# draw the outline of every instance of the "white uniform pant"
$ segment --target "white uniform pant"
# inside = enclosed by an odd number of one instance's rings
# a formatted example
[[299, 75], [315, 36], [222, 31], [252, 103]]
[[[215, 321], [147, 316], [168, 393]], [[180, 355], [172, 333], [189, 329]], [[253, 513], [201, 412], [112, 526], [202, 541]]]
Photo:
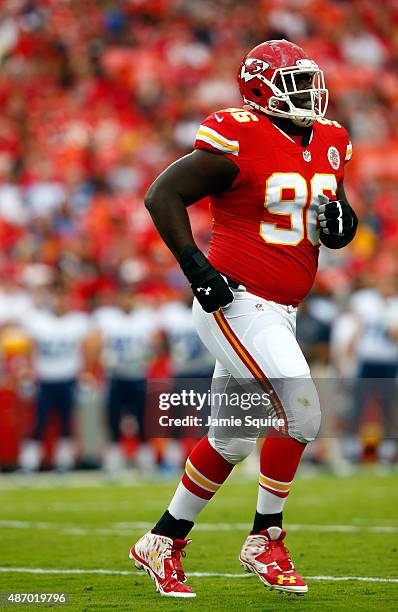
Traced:
[[[209, 433], [210, 442], [226, 460], [235, 463], [243, 460], [253, 449], [262, 428], [252, 424], [259, 417], [272, 416], [285, 424], [278, 429], [301, 442], [314, 441], [320, 426], [320, 409], [318, 395], [310, 374], [309, 367], [295, 337], [297, 308], [265, 300], [243, 289], [235, 290], [233, 304], [214, 313], [206, 313], [195, 299], [193, 306], [193, 313], [199, 337], [216, 360], [212, 389], [217, 397], [221, 391], [230, 396], [243, 386], [251, 394], [255, 394], [256, 404], [249, 407], [233, 407], [226, 401], [212, 400], [212, 418], [219, 422], [233, 415], [243, 417], [241, 426], [211, 426]], [[272, 407], [258, 404], [258, 395], [268, 392]], [[251, 416], [247, 426], [245, 415]]]

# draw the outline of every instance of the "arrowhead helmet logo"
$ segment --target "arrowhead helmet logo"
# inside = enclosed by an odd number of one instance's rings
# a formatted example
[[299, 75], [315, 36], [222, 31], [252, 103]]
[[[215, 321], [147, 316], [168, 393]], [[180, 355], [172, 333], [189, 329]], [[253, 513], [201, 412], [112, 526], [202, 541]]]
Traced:
[[255, 58], [248, 58], [241, 67], [241, 71], [240, 76], [245, 82], [249, 81], [262, 73], [270, 67], [269, 63], [259, 59]]

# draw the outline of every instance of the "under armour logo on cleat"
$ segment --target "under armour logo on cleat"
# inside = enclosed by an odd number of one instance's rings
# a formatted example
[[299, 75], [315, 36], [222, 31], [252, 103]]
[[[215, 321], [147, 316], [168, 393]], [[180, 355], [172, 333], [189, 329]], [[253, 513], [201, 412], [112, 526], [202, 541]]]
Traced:
[[207, 296], [209, 295], [211, 291], [211, 287], [204, 288], [200, 287], [197, 289], [197, 293], [198, 292], [202, 291], [205, 292], [206, 297]]
[[287, 581], [291, 584], [295, 584], [296, 582], [296, 577], [294, 576], [285, 576], [281, 574], [279, 575], [278, 576], [278, 583], [279, 585], [283, 585], [285, 581]]

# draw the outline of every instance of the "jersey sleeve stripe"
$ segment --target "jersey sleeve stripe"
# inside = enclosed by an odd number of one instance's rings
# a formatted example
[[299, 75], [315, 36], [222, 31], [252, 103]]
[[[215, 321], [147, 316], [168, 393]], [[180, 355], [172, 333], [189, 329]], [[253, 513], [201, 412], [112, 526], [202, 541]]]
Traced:
[[237, 140], [231, 140], [222, 135], [212, 128], [206, 125], [201, 124], [198, 131], [202, 131], [212, 136], [217, 138], [225, 143], [229, 144], [230, 145], [238, 148], [239, 144]]
[[206, 135], [201, 134], [201, 132], [198, 132], [197, 136], [197, 140], [200, 140], [209, 144], [220, 151], [227, 153], [230, 153], [234, 155], [238, 155], [238, 149], [236, 148], [231, 147], [230, 145], [226, 145], [221, 142], [218, 142], [214, 137], [210, 137]]
[[349, 161], [351, 159], [352, 155], [352, 145], [350, 141], [348, 145], [347, 144], [346, 152], [345, 161]]
[[239, 148], [239, 142], [235, 140], [230, 140], [224, 137], [214, 130], [202, 125], [199, 129], [196, 136], [196, 140], [201, 140], [213, 146], [219, 150], [224, 152], [228, 152], [238, 156]]

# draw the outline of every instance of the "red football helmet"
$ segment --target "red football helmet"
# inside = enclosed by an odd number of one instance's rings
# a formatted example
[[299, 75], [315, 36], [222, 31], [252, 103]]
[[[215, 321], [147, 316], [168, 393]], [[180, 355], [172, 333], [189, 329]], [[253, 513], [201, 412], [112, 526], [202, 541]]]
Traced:
[[258, 110], [272, 116], [289, 118], [298, 125], [309, 126], [317, 119], [324, 116], [327, 108], [328, 100], [328, 91], [325, 86], [324, 73], [314, 61], [308, 58], [303, 49], [293, 43], [282, 39], [267, 41], [253, 48], [243, 59], [238, 74], [238, 85], [245, 103]]

